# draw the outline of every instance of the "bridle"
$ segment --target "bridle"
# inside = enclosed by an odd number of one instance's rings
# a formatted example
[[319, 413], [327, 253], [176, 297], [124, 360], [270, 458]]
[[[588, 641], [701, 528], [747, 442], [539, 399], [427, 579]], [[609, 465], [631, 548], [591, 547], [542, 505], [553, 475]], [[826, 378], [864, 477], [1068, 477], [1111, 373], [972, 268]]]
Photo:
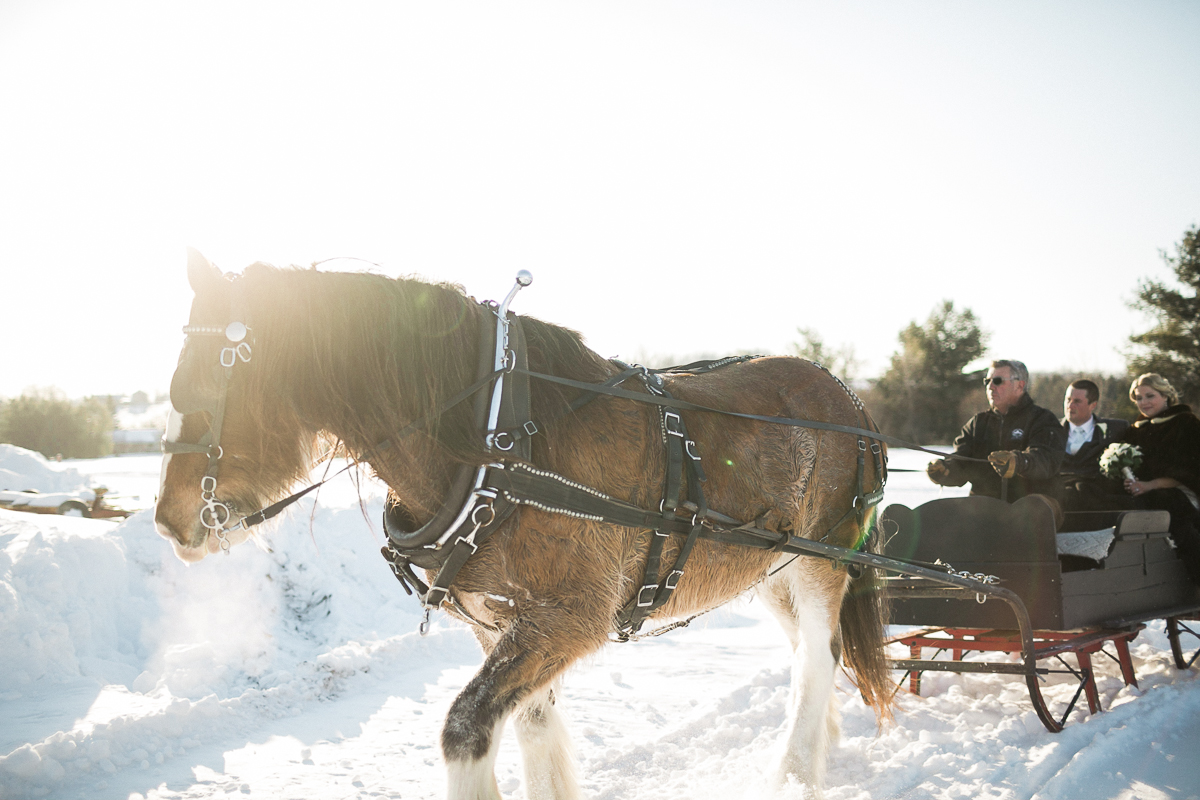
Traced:
[[220, 443], [230, 382], [237, 363], [249, 363], [252, 355], [251, 330], [247, 324], [240, 276], [232, 276], [230, 322], [223, 327], [212, 325], [187, 325], [182, 330], [187, 337], [224, 337], [225, 343], [218, 354], [218, 384], [215, 400], [199, 396], [182, 380], [178, 368], [171, 384], [171, 403], [177, 413], [184, 414], [206, 411], [210, 413], [209, 430], [194, 444], [168, 440], [164, 434], [161, 445], [163, 454], [199, 453], [208, 457], [206, 471], [200, 482], [201, 499], [204, 503], [199, 512], [200, 524], [218, 538], [221, 550], [228, 554], [231, 546], [226, 534], [242, 524], [226, 527], [236, 510], [232, 503], [219, 501], [216, 496], [217, 481], [223, 450]]
[[[202, 506], [199, 512], [200, 524], [216, 536], [223, 552], [230, 553], [229, 531], [249, 528], [275, 516], [286, 507], [353, 466], [353, 462], [332, 475], [270, 506], [245, 516], [232, 526], [227, 526], [236, 509], [231, 502], [217, 500], [217, 478], [224, 453], [220, 443], [229, 388], [235, 365], [251, 361], [252, 350], [240, 275], [231, 275], [231, 321], [226, 325], [187, 325], [182, 330], [188, 337], [223, 336], [226, 344], [219, 352], [219, 375], [215, 401], [200, 397], [182, 380], [178, 368], [171, 386], [171, 404], [179, 414], [207, 411], [210, 415], [209, 430], [195, 443], [169, 441], [164, 434], [161, 444], [163, 454], [205, 454], [209, 460], [200, 484]], [[520, 269], [513, 287], [502, 302], [485, 304], [497, 317], [491, 366], [481, 353], [480, 375], [475, 383], [393, 437], [376, 445], [373, 452], [382, 450], [428, 422], [433, 417], [473, 396], [488, 383], [492, 383], [491, 397], [486, 409], [485, 445], [488, 451], [509, 453], [515, 449], [527, 456], [528, 441], [516, 442], [511, 431], [501, 430], [503, 406], [507, 408], [511, 388], [504, 378], [518, 366], [518, 352], [523, 357], [523, 339], [519, 348], [513, 340], [514, 333], [507, 309], [519, 291], [532, 283], [532, 274]], [[464, 539], [469, 546], [481, 529], [492, 527], [499, 522], [493, 504], [496, 493], [485, 486], [489, 466], [485, 464], [474, 469], [466, 499], [439, 539], [438, 546], [466, 524], [472, 528]], [[537, 433], [537, 428], [526, 426], [522, 432], [527, 436]]]

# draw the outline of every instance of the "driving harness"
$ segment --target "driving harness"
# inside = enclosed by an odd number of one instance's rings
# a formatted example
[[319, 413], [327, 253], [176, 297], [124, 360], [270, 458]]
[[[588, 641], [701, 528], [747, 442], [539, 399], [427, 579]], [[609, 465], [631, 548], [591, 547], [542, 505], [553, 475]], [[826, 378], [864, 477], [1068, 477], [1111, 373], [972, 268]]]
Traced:
[[[229, 551], [228, 531], [259, 525], [342, 472], [383, 450], [465, 400], [474, 397], [473, 414], [490, 457], [482, 465], [462, 464], [452, 481], [446, 501], [428, 522], [418, 527], [405, 510], [390, 502], [382, 515], [389, 542], [380, 550], [407, 594], [416, 593], [424, 609], [421, 633], [428, 631], [430, 611], [445, 606], [474, 625], [497, 630], [472, 616], [455, 597], [450, 586], [465, 564], [520, 506], [652, 532], [640, 586], [614, 618], [616, 641], [629, 641], [652, 613], [668, 602], [684, 575], [686, 563], [698, 539], [824, 558], [839, 567], [874, 563], [879, 558], [858, 552], [866, 542], [865, 515], [882, 500], [888, 467], [880, 442], [906, 444], [880, 433], [852, 389], [818, 363], [849, 395], [862, 422], [855, 426], [727, 411], [676, 399], [666, 390], [663, 374], [699, 375], [760, 356], [743, 355], [654, 370], [612, 359], [620, 371], [603, 383], [591, 384], [529, 370], [521, 320], [507, 310], [516, 293], [533, 280], [523, 269], [503, 303], [482, 303], [497, 319], [493, 335], [488, 325], [480, 325], [480, 354], [475, 382], [331, 476], [225, 527], [236, 509], [216, 499], [222, 425], [230, 380], [237, 364], [251, 361], [251, 340], [240, 278], [232, 276], [230, 323], [225, 326], [188, 325], [183, 332], [190, 336], [223, 336], [226, 340], [215, 367], [216, 399], [201, 396], [177, 371], [171, 383], [171, 402], [179, 413], [210, 412], [209, 431], [195, 444], [162, 440], [163, 453], [200, 453], [209, 458], [202, 482], [201, 524], [217, 536], [222, 550]], [[688, 434], [681, 410], [703, 411], [746, 419], [853, 434], [857, 437], [857, 481], [852, 505], [818, 541], [764, 528], [765, 519], [743, 522], [708, 508], [702, 488], [706, 478], [698, 445]], [[655, 405], [667, 464], [663, 494], [657, 509], [643, 509], [531, 463], [531, 438], [551, 424], [603, 395]], [[530, 378], [580, 390], [579, 397], [539, 423], [531, 418]], [[828, 544], [825, 539], [853, 516], [861, 533], [851, 549]], [[673, 534], [686, 538], [665, 575], [661, 574], [664, 543]], [[864, 483], [866, 453], [870, 449], [878, 484], [868, 490]], [[428, 586], [414, 571], [414, 566], [436, 572]], [[623, 390], [621, 383], [637, 379], [642, 391]]]
[[[744, 355], [654, 370], [612, 359], [621, 372], [601, 384], [590, 384], [529, 371], [520, 319], [506, 313], [511, 293], [497, 313], [495, 361], [488, 365], [488, 326], [482, 326], [477, 382], [489, 379], [489, 365], [504, 371], [501, 387], [494, 388], [483, 439], [494, 459], [479, 467], [461, 466], [443, 505], [429, 522], [413, 531], [405, 527], [405, 515], [394, 505], [385, 509], [383, 520], [389, 542], [380, 550], [407, 593], [418, 595], [426, 613], [421, 630], [427, 629], [430, 610], [446, 605], [473, 624], [493, 628], [469, 614], [450, 590], [455, 577], [481, 544], [522, 505], [565, 516], [647, 530], [652, 533], [640, 586], [613, 620], [618, 641], [626, 641], [640, 630], [648, 616], [668, 602], [685, 573], [685, 566], [698, 538], [783, 551], [796, 536], [762, 529], [763, 519], [747, 524], [708, 509], [703, 489], [706, 478], [698, 445], [688, 434], [680, 408], [728, 413], [674, 399], [664, 385], [663, 374], [702, 374], [760, 357]], [[553, 421], [575, 411], [603, 394], [655, 404], [667, 464], [662, 497], [656, 510], [642, 509], [531, 463], [530, 439]], [[854, 391], [830, 373], [852, 400], [862, 421], [862, 428], [792, 419], [803, 426], [858, 433], [857, 488], [852, 507], [830, 528], [820, 542], [854, 515], [861, 532], [867, 511], [882, 500], [887, 467], [879, 440], [880, 435]], [[531, 418], [530, 378], [567, 385], [583, 392], [572, 404], [540, 423]], [[668, 570], [661, 575], [664, 544], [673, 533], [686, 537]], [[870, 449], [880, 483], [868, 492], [863, 484], [866, 452]], [[478, 393], [475, 402], [476, 425], [485, 420], [484, 394]], [[414, 565], [437, 573], [428, 586], [413, 570]], [[636, 378], [644, 392], [618, 389], [620, 384]], [[733, 413], [737, 416], [778, 422], [781, 418]]]

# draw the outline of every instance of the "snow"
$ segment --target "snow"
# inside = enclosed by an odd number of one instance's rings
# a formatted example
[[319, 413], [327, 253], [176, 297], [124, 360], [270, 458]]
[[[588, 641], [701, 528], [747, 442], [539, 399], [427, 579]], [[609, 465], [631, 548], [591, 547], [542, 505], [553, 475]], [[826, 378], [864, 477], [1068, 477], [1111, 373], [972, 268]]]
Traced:
[[[481, 652], [466, 627], [442, 616], [425, 638], [416, 633], [420, 615], [379, 558], [382, 488], [341, 477], [281, 521], [260, 541], [188, 567], [177, 561], [145, 510], [122, 522], [0, 512], [0, 798], [442, 797], [445, 785], [437, 734], [450, 702], [481, 662]], [[843, 738], [831, 751], [825, 793], [830, 800], [870, 798], [1200, 798], [1200, 691], [1195, 668], [1177, 672], [1160, 622], [1140, 634], [1131, 648], [1141, 688], [1123, 687], [1116, 664], [1096, 657], [1103, 713], [1075, 713], [1063, 733], [1051, 735], [1037, 722], [1022, 679], [1010, 676], [925, 673], [923, 698], [902, 694], [895, 723], [880, 730], [844, 675], [837, 682]], [[558, 700], [573, 734], [585, 796], [605, 800], [687, 798], [756, 798], [769, 795], [763, 781], [783, 737], [790, 672], [787, 642], [758, 601], [746, 597], [664, 637], [610, 648], [572, 670]], [[4, 449], [0, 468], [18, 473], [20, 487], [57, 490], [104, 484], [148, 509], [157, 490], [158, 456], [130, 456], [53, 464]], [[502, 743], [496, 775], [505, 797], [525, 798], [518, 752], [511, 734]], [[917, 474], [895, 474], [887, 500], [913, 506], [944, 493]], [[1074, 688], [1052, 677], [1045, 692], [1052, 702], [1066, 702]], [[922, 466], [921, 454], [893, 453], [893, 466]], [[799, 799], [805, 791], [789, 786], [778, 796]]]
[[87, 479], [77, 470], [67, 464], [49, 461], [39, 453], [9, 444], [0, 443], [0, 490], [48, 492], [68, 492], [87, 485]]

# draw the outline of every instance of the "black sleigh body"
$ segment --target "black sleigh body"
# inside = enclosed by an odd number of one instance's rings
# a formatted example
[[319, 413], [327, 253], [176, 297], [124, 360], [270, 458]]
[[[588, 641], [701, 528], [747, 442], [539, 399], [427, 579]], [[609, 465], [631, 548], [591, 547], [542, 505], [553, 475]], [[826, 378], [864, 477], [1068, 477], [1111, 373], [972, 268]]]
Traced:
[[[1091, 656], [1103, 653], [1117, 663], [1126, 686], [1138, 684], [1128, 645], [1151, 620], [1163, 619], [1177, 668], [1188, 669], [1197, 659], [1200, 626], [1188, 627], [1200, 618], [1200, 592], [1189, 579], [1168, 535], [1170, 517], [1166, 511], [1091, 512], [1067, 514], [1057, 530], [1052, 506], [1036, 494], [1010, 504], [984, 496], [937, 499], [912, 509], [902, 505], [889, 505], [880, 519], [886, 557], [939, 568], [977, 582], [978, 591], [948, 587], [917, 577], [888, 578], [892, 624], [899, 627], [889, 644], [907, 646], [909, 658], [890, 657], [892, 668], [903, 671], [910, 693], [921, 694], [921, 674], [932, 671], [1024, 675], [1035, 710], [1047, 730], [1060, 731], [1082, 695], [1093, 714], [1102, 708]], [[1051, 699], [1042, 689], [1054, 677], [1066, 676], [1075, 688], [1073, 697]], [[1194, 652], [1185, 653], [1185, 641]]]
[[[1197, 595], [1168, 537], [1169, 515], [1164, 511], [1137, 511], [1069, 513], [1061, 529], [1056, 531], [1051, 507], [1035, 495], [1010, 504], [985, 496], [936, 499], [913, 509], [893, 504], [884, 511], [885, 554], [892, 557], [947, 564], [956, 571], [997, 577], [1001, 585], [1015, 592], [1024, 602], [1034, 629], [1065, 630], [1102, 625], [1189, 603]], [[967, 604], [947, 599], [906, 599], [901, 596], [893, 600], [892, 623], [917, 625], [1013, 627], [1012, 613], [1001, 603]], [[1101, 541], [1110, 533], [1107, 550], [1100, 559], [1060, 552], [1059, 539], [1074, 539], [1086, 532], [1094, 532]]]

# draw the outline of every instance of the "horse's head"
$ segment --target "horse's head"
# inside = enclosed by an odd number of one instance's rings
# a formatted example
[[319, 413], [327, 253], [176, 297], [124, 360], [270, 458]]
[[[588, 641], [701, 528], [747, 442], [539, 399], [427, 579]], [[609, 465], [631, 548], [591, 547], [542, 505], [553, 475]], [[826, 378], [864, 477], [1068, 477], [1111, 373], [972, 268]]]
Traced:
[[265, 316], [261, 289], [252, 293], [252, 280], [239, 276], [225, 276], [196, 250], [189, 250], [188, 278], [195, 295], [186, 332], [187, 336], [171, 385], [172, 410], [164, 440], [164, 452], [155, 521], [159, 534], [171, 541], [178, 558], [190, 562], [246, 540], [248, 531], [235, 527], [240, 519], [281, 496], [310, 465], [313, 434], [305, 431], [278, 392], [269, 391], [253, 328], [256, 316]]

